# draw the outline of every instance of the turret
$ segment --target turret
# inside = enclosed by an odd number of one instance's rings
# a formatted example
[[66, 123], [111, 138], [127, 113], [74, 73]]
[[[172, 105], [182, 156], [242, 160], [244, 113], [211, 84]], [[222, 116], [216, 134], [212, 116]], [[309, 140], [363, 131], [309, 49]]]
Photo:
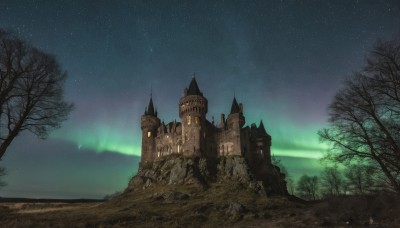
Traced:
[[243, 115], [243, 105], [241, 104], [239, 105], [235, 97], [234, 96], [233, 100], [230, 114], [228, 115], [227, 122], [228, 130], [230, 130], [233, 138], [234, 142], [233, 141], [232, 155], [242, 155], [241, 146], [241, 130], [245, 123], [245, 119]]
[[257, 145], [258, 149], [266, 162], [269, 164], [271, 163], [271, 154], [270, 150], [271, 144], [271, 137], [266, 131], [262, 119], [257, 130]]
[[207, 151], [205, 151], [205, 144], [206, 114], [208, 110], [208, 101], [203, 95], [198, 86], [195, 76], [194, 75], [188, 88], [186, 88], [184, 92], [184, 96], [180, 99], [179, 106], [179, 115], [181, 119], [182, 125], [182, 139], [183, 143], [182, 146], [183, 154], [187, 156], [200, 156]]
[[220, 126], [221, 129], [225, 129], [225, 114], [222, 113], [221, 115]]
[[234, 96], [233, 100], [230, 113], [227, 120], [228, 128], [236, 130], [239, 130], [244, 126], [245, 122], [245, 118], [243, 115], [243, 105], [241, 104], [239, 105], [235, 97]]
[[156, 151], [155, 142], [155, 138], [157, 135], [157, 130], [160, 125], [160, 120], [157, 116], [157, 112], [154, 108], [152, 97], [150, 97], [149, 105], [147, 107], [144, 114], [141, 118], [142, 140], [141, 162], [151, 161], [155, 160]]

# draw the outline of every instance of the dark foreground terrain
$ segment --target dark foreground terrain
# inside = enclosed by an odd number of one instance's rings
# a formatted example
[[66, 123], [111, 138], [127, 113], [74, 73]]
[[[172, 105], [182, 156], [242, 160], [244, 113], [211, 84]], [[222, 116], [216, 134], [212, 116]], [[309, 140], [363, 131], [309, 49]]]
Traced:
[[398, 227], [400, 223], [400, 199], [392, 195], [358, 196], [344, 196], [329, 200], [310, 203], [278, 196], [265, 196], [249, 192], [240, 191], [237, 187], [227, 188], [217, 184], [203, 191], [199, 191], [193, 186], [168, 186], [143, 190], [127, 192], [107, 202], [4, 202], [0, 202], [0, 221], [1, 227], [279, 227], [348, 226]]

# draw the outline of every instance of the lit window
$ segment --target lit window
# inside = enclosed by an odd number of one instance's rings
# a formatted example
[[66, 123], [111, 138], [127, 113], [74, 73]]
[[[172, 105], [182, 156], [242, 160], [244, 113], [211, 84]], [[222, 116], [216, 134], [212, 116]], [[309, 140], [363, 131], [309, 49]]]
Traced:
[[187, 117], [187, 124], [190, 125], [191, 125], [191, 116], [189, 114]]
[[196, 127], [199, 123], [199, 117], [195, 116], [195, 121]]
[[151, 137], [151, 131], [149, 131], [148, 130], [147, 135], [148, 138]]

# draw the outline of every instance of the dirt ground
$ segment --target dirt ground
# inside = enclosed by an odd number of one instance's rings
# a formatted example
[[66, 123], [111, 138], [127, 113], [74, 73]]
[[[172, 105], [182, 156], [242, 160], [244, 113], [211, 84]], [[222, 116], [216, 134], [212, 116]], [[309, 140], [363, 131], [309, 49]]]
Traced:
[[399, 227], [400, 201], [398, 197], [391, 195], [359, 196], [344, 196], [322, 201], [309, 203], [292, 198], [277, 196], [262, 196], [250, 193], [237, 192], [233, 189], [221, 191], [217, 187], [200, 193], [189, 188], [170, 187], [170, 188], [131, 192], [126, 193], [106, 202], [76, 203], [54, 202], [38, 202], [32, 203], [10, 202], [0, 203], [0, 221], [1, 227], [310, 227], [329, 226], [333, 227], [352, 226]]
[[60, 202], [48, 203], [27, 203], [19, 202], [17, 203], [4, 203], [0, 204], [2, 206], [6, 207], [15, 213], [20, 214], [26, 214], [45, 213], [49, 213], [62, 210], [82, 210], [95, 207], [101, 204], [102, 203], [64, 203]]

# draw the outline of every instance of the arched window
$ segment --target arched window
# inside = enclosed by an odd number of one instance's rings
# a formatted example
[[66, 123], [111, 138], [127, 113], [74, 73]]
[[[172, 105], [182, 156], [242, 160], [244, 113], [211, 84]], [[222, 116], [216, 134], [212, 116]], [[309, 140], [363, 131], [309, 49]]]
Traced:
[[147, 137], [150, 138], [152, 134], [151, 135], [151, 131], [148, 131], [147, 133]]
[[191, 116], [189, 114], [187, 117], [187, 124], [190, 125], [191, 125]]

